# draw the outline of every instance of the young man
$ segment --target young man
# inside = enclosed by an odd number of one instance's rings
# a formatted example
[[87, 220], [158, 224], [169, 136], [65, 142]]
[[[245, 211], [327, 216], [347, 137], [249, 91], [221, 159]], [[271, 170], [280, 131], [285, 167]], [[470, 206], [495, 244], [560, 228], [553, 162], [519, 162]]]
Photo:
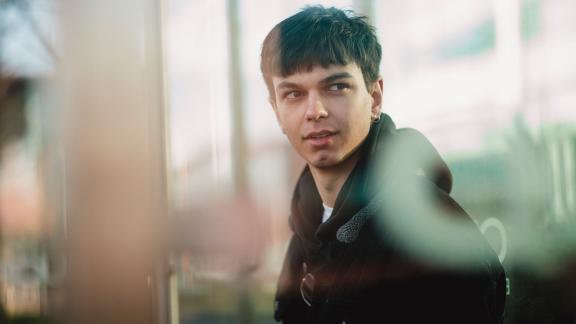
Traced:
[[[502, 321], [504, 301], [504, 273], [498, 259], [463, 210], [450, 198], [451, 176], [446, 166], [426, 139], [415, 130], [397, 130], [389, 117], [381, 112], [383, 85], [379, 72], [381, 49], [373, 28], [362, 17], [334, 8], [309, 7], [277, 24], [264, 40], [260, 66], [270, 95], [269, 99], [281, 128], [298, 154], [307, 162], [294, 191], [291, 210], [290, 224], [294, 234], [290, 242], [279, 281], [275, 304], [275, 319], [287, 323], [497, 323]], [[428, 191], [440, 210], [447, 210], [468, 225], [466, 244], [449, 233], [442, 235], [456, 246], [465, 246], [463, 254], [470, 256], [465, 266], [407, 248], [394, 228], [398, 219], [408, 219], [411, 213], [423, 209], [411, 208], [413, 196], [387, 194], [396, 191], [394, 183], [418, 183]], [[400, 168], [383, 171], [379, 166], [395, 164], [380, 157], [394, 151], [392, 143], [406, 140], [411, 151], [432, 152], [433, 163], [419, 161], [418, 154], [409, 155]], [[411, 239], [412, 245], [429, 245], [422, 235]]]

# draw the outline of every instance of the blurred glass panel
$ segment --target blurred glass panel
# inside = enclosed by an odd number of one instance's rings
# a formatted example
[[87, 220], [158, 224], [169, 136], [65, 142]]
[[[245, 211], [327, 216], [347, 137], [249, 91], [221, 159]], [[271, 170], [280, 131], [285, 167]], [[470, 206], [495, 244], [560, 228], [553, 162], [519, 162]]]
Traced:
[[454, 197], [469, 211], [502, 260], [508, 274], [510, 293], [507, 300], [506, 323], [544, 322], [557, 323], [574, 321], [576, 305], [573, 267], [576, 257], [575, 162], [576, 109], [576, 67], [573, 59], [576, 37], [576, 4], [572, 1], [511, 0], [503, 1], [377, 1], [376, 19], [384, 50], [382, 70], [385, 82], [385, 110], [402, 126], [415, 127], [423, 131], [447, 158], [455, 178]]
[[[149, 269], [142, 267], [148, 255], [161, 249], [159, 242], [150, 246], [137, 243], [149, 243], [148, 221], [164, 214], [150, 206], [163, 198], [164, 185], [157, 174], [164, 170], [163, 163], [156, 163], [164, 157], [156, 144], [162, 141], [157, 127], [161, 122], [160, 78], [155, 74], [149, 84], [150, 70], [160, 73], [154, 54], [160, 51], [159, 42], [154, 43], [158, 25], [152, 15], [146, 16], [147, 7], [115, 6], [113, 11], [102, 3], [102, 13], [85, 3], [70, 6], [70, 2], [57, 6], [50, 0], [0, 0], [0, 295], [0, 323], [7, 323], [54, 323], [69, 315], [88, 320], [71, 321], [86, 323], [93, 321], [116, 323], [119, 318], [143, 318], [152, 323], [154, 308], [137, 309], [145, 302], [149, 306], [157, 299], [150, 294], [151, 286], [158, 287]], [[140, 56], [129, 55], [130, 63], [139, 64], [133, 71], [121, 56], [136, 48]], [[154, 193], [137, 202], [133, 198], [154, 184]], [[110, 177], [111, 171], [125, 168], [120, 177]], [[138, 161], [119, 160], [118, 156], [124, 153]], [[88, 31], [101, 32], [106, 37], [92, 37]], [[116, 302], [131, 295], [130, 303]], [[99, 195], [105, 186], [111, 195]], [[78, 77], [65, 85], [62, 79]], [[117, 46], [123, 36], [130, 41]], [[95, 317], [90, 307], [98, 308], [99, 312]], [[104, 292], [111, 287], [116, 290], [114, 294]], [[56, 23], [67, 27], [57, 31]], [[142, 172], [131, 179], [132, 172]], [[114, 27], [115, 34], [105, 30]], [[145, 88], [145, 96], [137, 91]], [[132, 27], [128, 32], [122, 24]], [[147, 293], [134, 295], [136, 290]], [[156, 226], [158, 234], [164, 231]], [[120, 276], [122, 285], [117, 285]]]
[[54, 10], [51, 1], [0, 1], [0, 296], [0, 322], [41, 322], [48, 314], [48, 293], [50, 277], [47, 240], [49, 226], [46, 215], [46, 194], [44, 184], [44, 165], [42, 160], [43, 138], [47, 125], [43, 121], [43, 109], [47, 107], [43, 90], [44, 80], [54, 72], [55, 53], [53, 48], [55, 40]]
[[215, 191], [226, 190], [230, 187], [230, 121], [228, 67], [228, 48], [226, 26], [226, 9], [224, 1], [167, 1], [166, 12], [166, 59], [170, 121], [171, 170], [174, 174], [174, 204], [178, 209], [210, 197]]

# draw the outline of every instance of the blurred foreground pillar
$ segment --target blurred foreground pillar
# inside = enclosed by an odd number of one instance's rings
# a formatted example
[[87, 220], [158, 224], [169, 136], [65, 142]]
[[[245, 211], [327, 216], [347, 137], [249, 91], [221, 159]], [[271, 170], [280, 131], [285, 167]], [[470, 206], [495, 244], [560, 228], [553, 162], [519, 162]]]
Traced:
[[64, 207], [66, 228], [65, 241], [66, 270], [63, 319], [69, 324], [130, 324], [167, 323], [165, 283], [166, 277], [162, 237], [166, 206], [164, 130], [164, 114], [162, 96], [162, 72], [160, 2], [155, 0], [97, 1], [78, 1], [64, 0], [59, 4], [60, 12], [62, 50], [59, 63], [60, 109], [58, 119], [62, 126], [65, 149]]

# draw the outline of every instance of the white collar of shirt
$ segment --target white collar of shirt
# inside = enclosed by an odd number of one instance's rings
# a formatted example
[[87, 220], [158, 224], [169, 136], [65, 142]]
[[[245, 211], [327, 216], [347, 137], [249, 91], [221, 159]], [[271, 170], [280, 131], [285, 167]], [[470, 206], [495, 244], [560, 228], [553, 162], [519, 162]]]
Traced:
[[332, 213], [333, 209], [333, 207], [330, 207], [326, 205], [324, 203], [322, 204], [324, 209], [322, 219], [322, 223], [326, 222], [330, 217]]

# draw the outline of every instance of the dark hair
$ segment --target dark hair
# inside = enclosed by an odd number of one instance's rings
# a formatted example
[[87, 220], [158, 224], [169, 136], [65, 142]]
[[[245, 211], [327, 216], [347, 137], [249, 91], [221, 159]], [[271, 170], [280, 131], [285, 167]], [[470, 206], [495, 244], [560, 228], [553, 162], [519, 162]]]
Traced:
[[378, 79], [381, 56], [381, 47], [378, 42], [374, 27], [367, 23], [365, 16], [359, 16], [348, 10], [341, 10], [333, 7], [327, 8], [320, 6], [308, 6], [301, 11], [277, 24], [269, 33], [264, 40], [261, 56], [261, 70], [270, 94], [274, 93], [271, 79], [274, 74], [285, 77], [300, 71], [309, 71], [315, 66], [319, 65], [325, 68], [331, 65], [344, 65], [354, 62], [360, 67], [367, 88]]

